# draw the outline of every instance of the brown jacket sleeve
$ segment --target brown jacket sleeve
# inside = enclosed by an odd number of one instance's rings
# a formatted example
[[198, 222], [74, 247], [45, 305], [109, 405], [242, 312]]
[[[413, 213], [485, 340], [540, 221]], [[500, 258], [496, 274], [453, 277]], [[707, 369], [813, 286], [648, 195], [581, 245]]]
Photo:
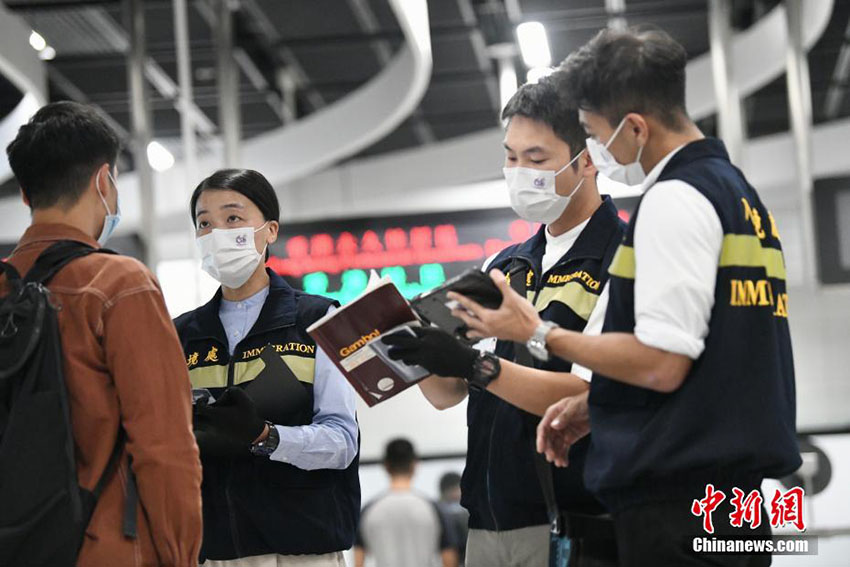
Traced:
[[201, 473], [199, 454], [192, 431], [191, 404], [191, 388], [187, 368], [175, 329], [166, 309], [162, 295], [150, 275], [147, 284], [120, 292], [105, 306], [103, 336], [107, 366], [114, 380], [120, 405], [121, 420], [127, 434], [127, 449], [132, 458], [132, 467], [137, 479], [140, 502], [150, 523], [154, 544], [162, 565], [180, 567], [196, 567], [202, 538], [201, 501], [200, 489]]

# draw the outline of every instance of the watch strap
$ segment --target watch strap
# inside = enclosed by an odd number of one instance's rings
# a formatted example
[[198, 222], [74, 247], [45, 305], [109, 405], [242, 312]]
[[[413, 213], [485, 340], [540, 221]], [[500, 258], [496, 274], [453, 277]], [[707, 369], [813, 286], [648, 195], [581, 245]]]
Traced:
[[250, 449], [251, 453], [256, 456], [263, 456], [268, 457], [276, 450], [279, 444], [280, 440], [279, 432], [273, 423], [266, 421], [266, 425], [269, 427], [268, 436], [264, 440], [252, 445]]
[[501, 373], [501, 366], [499, 358], [495, 355], [491, 353], [482, 353], [474, 360], [472, 375], [468, 381], [470, 389], [484, 390]]

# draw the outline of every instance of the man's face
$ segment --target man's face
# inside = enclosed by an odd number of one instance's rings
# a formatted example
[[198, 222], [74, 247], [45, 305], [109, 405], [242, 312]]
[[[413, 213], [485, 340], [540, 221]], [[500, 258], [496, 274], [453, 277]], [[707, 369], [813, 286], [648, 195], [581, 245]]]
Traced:
[[[569, 146], [565, 141], [558, 137], [550, 126], [542, 122], [519, 115], [515, 115], [510, 120], [505, 132], [504, 144], [505, 152], [505, 168], [521, 167], [559, 172], [572, 158]], [[560, 195], [569, 195], [581, 180], [580, 174], [570, 166], [555, 178], [556, 192]]]
[[616, 137], [611, 141], [617, 125], [612, 126], [604, 116], [587, 110], [579, 109], [579, 120], [588, 136], [594, 139], [604, 146], [610, 142], [608, 149], [618, 163], [624, 165], [634, 162], [639, 149], [641, 145], [635, 130], [636, 119], [639, 115], [632, 113], [626, 115], [625, 122]]

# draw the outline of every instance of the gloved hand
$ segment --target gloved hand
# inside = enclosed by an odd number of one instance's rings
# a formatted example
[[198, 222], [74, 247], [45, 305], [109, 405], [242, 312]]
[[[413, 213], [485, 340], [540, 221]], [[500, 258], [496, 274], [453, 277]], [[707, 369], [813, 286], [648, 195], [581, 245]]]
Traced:
[[404, 332], [395, 333], [386, 336], [381, 339], [384, 343], [393, 347], [388, 352], [389, 357], [394, 360], [400, 360], [409, 365], [418, 365], [423, 367], [433, 374], [446, 377], [471, 378], [475, 359], [479, 356], [479, 351], [463, 344], [457, 339], [448, 333], [436, 327], [411, 327], [417, 337], [412, 336]]
[[264, 431], [265, 421], [260, 417], [253, 401], [241, 388], [231, 387], [212, 405], [195, 406], [193, 425], [199, 448], [204, 456], [220, 456], [225, 457], [250, 455], [250, 446]]

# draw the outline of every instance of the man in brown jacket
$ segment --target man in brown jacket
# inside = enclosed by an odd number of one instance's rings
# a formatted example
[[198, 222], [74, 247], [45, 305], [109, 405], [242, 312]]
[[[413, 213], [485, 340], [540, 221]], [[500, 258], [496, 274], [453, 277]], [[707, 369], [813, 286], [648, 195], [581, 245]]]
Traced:
[[[191, 425], [191, 388], [183, 354], [155, 277], [143, 264], [131, 258], [117, 255], [93, 254], [73, 261], [55, 276], [48, 287], [61, 307], [58, 315], [80, 486], [91, 490], [106, 467], [122, 425], [127, 438], [119, 469], [110, 477], [91, 518], [77, 562], [77, 567], [114, 567], [155, 566], [196, 567], [201, 540], [201, 467]], [[106, 241], [120, 218], [115, 172], [120, 142], [107, 124], [88, 107], [63, 101], [41, 108], [7, 148], [10, 165], [20, 186], [24, 201], [32, 209], [32, 221], [9, 260], [22, 274], [29, 270], [40, 253], [57, 240], [74, 240], [97, 248]], [[125, 538], [121, 529], [127, 473], [128, 454], [138, 485], [137, 538]], [[0, 294], [7, 292], [0, 279]]]

